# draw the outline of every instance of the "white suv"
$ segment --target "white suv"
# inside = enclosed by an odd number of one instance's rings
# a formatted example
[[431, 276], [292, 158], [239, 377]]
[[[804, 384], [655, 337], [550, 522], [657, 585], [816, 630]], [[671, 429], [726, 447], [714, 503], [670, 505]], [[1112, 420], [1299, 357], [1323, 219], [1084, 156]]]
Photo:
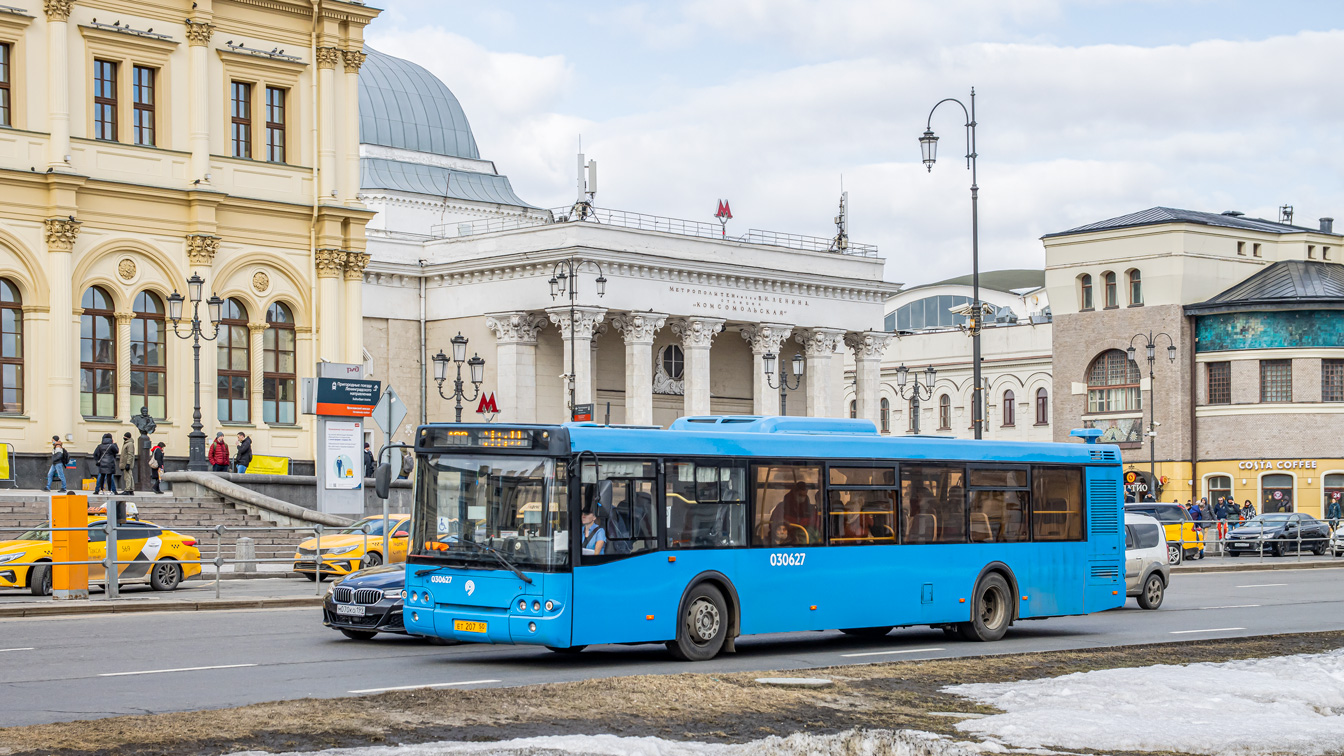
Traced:
[[1151, 610], [1159, 608], [1163, 601], [1170, 575], [1165, 534], [1161, 523], [1149, 515], [1125, 512], [1126, 551], [1126, 584], [1127, 596], [1137, 597], [1140, 608]]

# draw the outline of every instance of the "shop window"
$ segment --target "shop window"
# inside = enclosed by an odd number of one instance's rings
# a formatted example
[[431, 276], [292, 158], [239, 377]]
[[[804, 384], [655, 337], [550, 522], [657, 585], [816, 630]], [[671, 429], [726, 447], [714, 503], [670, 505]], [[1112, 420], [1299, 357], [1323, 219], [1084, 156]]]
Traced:
[[1294, 477], [1287, 474], [1269, 474], [1261, 477], [1262, 503], [1260, 511], [1263, 514], [1294, 511]]
[[94, 139], [112, 141], [117, 141], [117, 62], [103, 60], [94, 60]]
[[24, 385], [23, 330], [24, 326], [21, 294], [12, 281], [0, 278], [0, 413], [11, 414], [23, 413]]
[[1322, 400], [1328, 402], [1339, 402], [1344, 401], [1344, 360], [1336, 359], [1322, 359]]
[[1144, 302], [1142, 292], [1141, 274], [1139, 270], [1135, 269], [1128, 272], [1129, 302], [1130, 306], [1141, 306]]
[[1002, 420], [1003, 427], [1010, 427], [1015, 426], [1015, 418], [1016, 406], [1015, 395], [1013, 391], [1008, 390], [1003, 393]]
[[974, 469], [970, 470], [969, 540], [973, 542], [1023, 542], [1029, 540], [1027, 517], [1029, 493], [1026, 467], [1009, 469]]
[[1048, 392], [1046, 388], [1042, 387], [1037, 389], [1035, 399], [1035, 424], [1039, 426], [1048, 425], [1049, 421], [1049, 407]]
[[1093, 295], [1092, 276], [1089, 274], [1083, 274], [1080, 279], [1080, 309], [1086, 311], [1093, 310]]
[[231, 136], [232, 156], [238, 158], [252, 158], [252, 84], [235, 81], [231, 83]]
[[1226, 499], [1233, 502], [1232, 479], [1228, 476], [1212, 476], [1207, 479], [1206, 489], [1206, 495], [1210, 503], [1216, 505], [1219, 499]]
[[1084, 515], [1082, 487], [1082, 471], [1077, 468], [1034, 467], [1033, 471], [1032, 502], [1032, 529], [1033, 541], [1082, 541], [1084, 532]]
[[924, 464], [908, 464], [901, 467], [901, 498], [904, 516], [902, 526], [903, 542], [908, 544], [959, 543], [966, 541], [966, 508], [964, 478], [964, 469], [960, 466]]
[[166, 325], [164, 305], [161, 299], [153, 292], [142, 292], [135, 297], [133, 308], [136, 317], [131, 321], [130, 362], [131, 405], [127, 410], [133, 415], [139, 413], [141, 406], [148, 407], [150, 416], [163, 420], [166, 416]]
[[1109, 309], [1118, 307], [1117, 277], [1114, 272], [1108, 271], [1102, 274], [1103, 278], [1105, 293], [1105, 307]]
[[1108, 350], [1095, 358], [1088, 370], [1088, 413], [1100, 413], [1142, 410], [1141, 375], [1137, 365], [1129, 359], [1124, 350]]
[[11, 60], [13, 47], [8, 43], [0, 43], [0, 126], [8, 127], [12, 126], [11, 78], [12, 74]]
[[133, 66], [133, 93], [133, 129], [134, 143], [138, 145], [151, 146], [156, 145], [155, 122], [155, 89], [156, 69], [144, 66]]
[[829, 472], [829, 544], [843, 546], [885, 544], [895, 544], [896, 511], [897, 493], [894, 467], [860, 468], [832, 467]]
[[753, 467], [755, 494], [755, 521], [753, 527], [753, 542], [760, 546], [795, 546], [818, 545], [824, 543], [821, 504], [821, 468], [817, 465], [786, 465], [757, 465]]
[[92, 287], [86, 290], [81, 300], [80, 367], [80, 411], [84, 417], [116, 417], [116, 337], [112, 298], [102, 287]]
[[1283, 402], [1292, 402], [1292, 360], [1260, 360], [1260, 401], [1264, 403]]
[[939, 430], [951, 430], [951, 422], [952, 412], [950, 394], [942, 394], [939, 399]]
[[1344, 506], [1344, 474], [1336, 473], [1323, 475], [1324, 501], [1327, 507], [1332, 501], [1340, 501], [1342, 506]]
[[250, 333], [248, 327], [248, 313], [244, 304], [231, 297], [223, 304], [217, 342], [217, 403], [218, 419], [223, 422], [244, 423], [250, 422]]
[[1205, 363], [1206, 377], [1206, 404], [1231, 404], [1230, 371], [1230, 362], [1212, 362]]
[[267, 161], [284, 164], [286, 155], [286, 100], [287, 90], [282, 88], [266, 86], [266, 119]]
[[274, 303], [268, 308], [266, 318], [268, 326], [263, 336], [263, 421], [269, 424], [294, 424], [296, 420], [296, 330], [291, 310], [283, 303]]
[[689, 461], [669, 461], [665, 466], [668, 545], [673, 548], [723, 548], [747, 545], [746, 531], [747, 513], [747, 467], [745, 462], [700, 463]]

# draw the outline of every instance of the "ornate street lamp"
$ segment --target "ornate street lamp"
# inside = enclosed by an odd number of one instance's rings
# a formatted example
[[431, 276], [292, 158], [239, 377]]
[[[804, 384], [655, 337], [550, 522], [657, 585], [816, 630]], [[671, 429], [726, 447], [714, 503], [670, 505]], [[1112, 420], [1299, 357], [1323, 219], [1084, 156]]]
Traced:
[[920, 399], [931, 399], [936, 378], [936, 369], [931, 365], [924, 369], [925, 381], [922, 385], [917, 373], [914, 377], [914, 381], [908, 385], [909, 369], [902, 363], [897, 369], [897, 394], [903, 399], [909, 400], [910, 404], [911, 420], [911, 428], [916, 435], [920, 432]]
[[[472, 401], [479, 397], [483, 378], [485, 360], [475, 353], [468, 361], [466, 351], [469, 340], [459, 332], [450, 342], [453, 355], [451, 360], [456, 366], [453, 395], [444, 395], [443, 384], [447, 378], [449, 358], [441, 349], [433, 358], [435, 378], [441, 398], [455, 400], [455, 416], [458, 423], [462, 422], [463, 400]], [[474, 393], [470, 398], [465, 395], [465, 386], [462, 376], [461, 367], [464, 362], [468, 365], [471, 382], [474, 386]]]
[[[1135, 340], [1144, 339], [1145, 356], [1149, 370], [1150, 389], [1149, 394], [1149, 414], [1150, 418], [1148, 436], [1148, 443], [1150, 451], [1150, 477], [1154, 488], [1156, 487], [1155, 458], [1156, 423], [1154, 414], [1155, 407], [1154, 368], [1156, 356], [1157, 339], [1165, 337], [1168, 342], [1167, 355], [1170, 363], [1174, 364], [1177, 357], [1177, 350], [1171, 337], [1163, 332], [1159, 332], [1155, 336], [1151, 331], [1146, 334], [1136, 334], [1131, 339], [1130, 345], [1126, 350], [1129, 362], [1135, 362], [1136, 351]], [[1153, 494], [1156, 499], [1156, 490]]]
[[172, 322], [174, 335], [182, 339], [193, 339], [194, 377], [194, 408], [192, 430], [188, 435], [189, 443], [189, 454], [188, 471], [207, 471], [209, 466], [206, 460], [206, 438], [201, 420], [200, 379], [200, 340], [212, 341], [217, 338], [221, 316], [222, 299], [214, 294], [207, 300], [207, 316], [213, 328], [211, 336], [205, 336], [199, 314], [204, 279], [194, 272], [187, 282], [189, 297], [193, 307], [189, 333], [179, 333], [178, 326], [183, 314], [184, 297], [175, 290], [168, 298], [169, 317]]
[[565, 375], [569, 394], [569, 406], [572, 419], [576, 402], [576, 379], [577, 367], [575, 349], [575, 309], [577, 305], [578, 289], [578, 275], [586, 264], [596, 270], [595, 288], [599, 297], [604, 297], [607, 281], [599, 264], [593, 260], [576, 259], [571, 257], [557, 262], [553, 269], [553, 274], [549, 281], [552, 300], [568, 293], [570, 311], [569, 315], [570, 343], [570, 371]]
[[[780, 415], [787, 415], [787, 391], [795, 391], [800, 388], [805, 369], [805, 360], [801, 354], [795, 354], [792, 360], [793, 385], [790, 385], [787, 365], [779, 361], [774, 353], [766, 353], [763, 357], [764, 372], [768, 386], [773, 389], [778, 389], [780, 398]], [[776, 374], [776, 365], [778, 361], [778, 373]], [[779, 380], [776, 386], [776, 375]]]

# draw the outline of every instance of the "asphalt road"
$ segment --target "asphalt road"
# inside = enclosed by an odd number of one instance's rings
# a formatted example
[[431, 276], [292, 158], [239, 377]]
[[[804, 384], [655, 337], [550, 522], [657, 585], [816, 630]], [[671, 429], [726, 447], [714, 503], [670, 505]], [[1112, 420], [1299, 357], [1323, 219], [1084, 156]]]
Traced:
[[1131, 600], [1125, 608], [1097, 615], [1018, 623], [1000, 643], [962, 643], [927, 628], [900, 629], [879, 640], [854, 639], [836, 632], [765, 635], [739, 639], [737, 653], [699, 664], [672, 661], [662, 646], [601, 646], [569, 658], [536, 647], [468, 645], [442, 647], [399, 636], [380, 636], [369, 642], [350, 641], [323, 626], [316, 608], [114, 615], [0, 620], [0, 727], [131, 714], [228, 707], [269, 700], [354, 695], [404, 687], [468, 687], [511, 686], [633, 674], [791, 669], [902, 660], [1081, 648], [1280, 633], [1344, 629], [1344, 573], [1331, 569], [1178, 575], [1160, 611], [1144, 612]]

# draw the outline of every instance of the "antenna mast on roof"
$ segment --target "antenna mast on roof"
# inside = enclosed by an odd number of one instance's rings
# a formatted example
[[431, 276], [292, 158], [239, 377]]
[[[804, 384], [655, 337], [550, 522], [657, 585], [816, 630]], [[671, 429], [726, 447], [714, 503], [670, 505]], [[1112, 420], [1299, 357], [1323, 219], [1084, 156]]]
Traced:
[[837, 233], [830, 246], [830, 251], [844, 253], [849, 247], [848, 218], [848, 192], [842, 190], [839, 205], [839, 211], [834, 221], [837, 228]]
[[1284, 204], [1279, 208], [1280, 218], [1280, 223], [1291, 225], [1294, 211], [1293, 205]]
[[593, 214], [593, 205], [597, 191], [597, 164], [595, 160], [585, 162], [585, 156], [582, 150], [580, 134], [579, 141], [579, 151], [577, 157], [576, 192], [576, 200], [570, 214], [571, 220], [584, 220]]

